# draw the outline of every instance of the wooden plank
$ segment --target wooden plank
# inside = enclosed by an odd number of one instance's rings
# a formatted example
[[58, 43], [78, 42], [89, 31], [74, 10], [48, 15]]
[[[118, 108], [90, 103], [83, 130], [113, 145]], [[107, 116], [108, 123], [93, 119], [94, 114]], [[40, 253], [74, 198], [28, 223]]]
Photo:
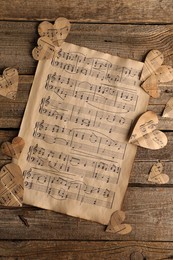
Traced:
[[[142, 159], [141, 157], [141, 160], [135, 160], [133, 166], [131, 173], [129, 182], [129, 186], [137, 186], [137, 185], [141, 187], [142, 190], [144, 188], [142, 187], [146, 185], [149, 186], [160, 186], [159, 184], [157, 185], [151, 182], [148, 182], [148, 176], [152, 166], [157, 162], [159, 161], [157, 160], [149, 161], [141, 161]], [[162, 162], [164, 167], [163, 172], [169, 175], [169, 183], [163, 186], [171, 186], [173, 183], [173, 162], [171, 161], [165, 161], [161, 159], [161, 163]]]
[[27, 3], [21, 0], [14, 1], [12, 5], [10, 0], [1, 1], [1, 13], [0, 20], [9, 20], [13, 19], [24, 20], [54, 20], [60, 16], [64, 16], [73, 21], [84, 22], [98, 22], [121, 23], [173, 23], [172, 13], [173, 9], [172, 0], [159, 1], [155, 0], [141, 0], [140, 2], [136, 0], [127, 1], [121, 0], [116, 1], [112, 0], [99, 0], [93, 2], [86, 0], [81, 1], [79, 0], [72, 0], [74, 1], [66, 0], [61, 1], [51, 0], [36, 0], [38, 1], [31, 0]]
[[[173, 29], [173, 25], [133, 25], [111, 24], [78, 24], [74, 23], [72, 27], [71, 31], [66, 41], [100, 51], [107, 52], [113, 55], [118, 55], [125, 58], [130, 58], [142, 61], [149, 50], [154, 49], [159, 49], [164, 52], [166, 64], [173, 65], [173, 61], [172, 57], [173, 53], [172, 45]], [[12, 22], [2, 21], [0, 24], [0, 32], [1, 36], [0, 47], [3, 50], [0, 54], [1, 61], [0, 68], [1, 72], [6, 67], [16, 67], [19, 71], [20, 74], [34, 74], [37, 62], [33, 60], [31, 53], [36, 44], [38, 38], [37, 29], [39, 22]]]
[[[173, 242], [172, 230], [173, 220], [172, 218], [173, 212], [172, 202], [173, 198], [173, 188], [171, 187], [167, 188], [162, 186], [160, 187], [146, 187], [141, 189], [141, 187], [129, 187], [126, 193], [122, 209], [126, 212], [126, 218], [125, 222], [131, 224], [133, 229], [131, 233], [124, 236], [105, 232], [105, 226], [100, 224], [84, 220], [45, 210], [38, 209], [33, 207], [28, 207], [9, 209], [0, 207], [0, 236], [1, 240], [46, 240], [105, 240], [103, 241], [112, 240], [126, 240], [131, 241], [135, 240], [146, 241], [168, 241]], [[27, 221], [27, 225], [21, 220], [21, 216]]]
[[101, 259], [124, 260], [128, 260], [161, 259], [172, 259], [173, 255], [173, 242], [159, 242], [123, 241], [70, 241], [5, 241], [0, 241], [0, 257], [9, 257], [11, 260], [11, 257], [17, 258], [28, 259], [59, 259], [64, 260], [68, 259], [87, 260]]

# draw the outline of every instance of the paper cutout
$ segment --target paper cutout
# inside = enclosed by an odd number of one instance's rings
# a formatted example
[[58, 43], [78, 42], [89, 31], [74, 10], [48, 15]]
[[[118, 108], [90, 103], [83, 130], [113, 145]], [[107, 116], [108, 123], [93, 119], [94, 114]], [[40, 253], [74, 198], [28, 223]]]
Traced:
[[144, 81], [159, 68], [162, 64], [164, 60], [164, 57], [162, 53], [158, 50], [151, 50], [147, 55], [145, 60], [143, 69], [140, 80], [143, 81]]
[[54, 57], [56, 48], [55, 46], [61, 46], [64, 41], [66, 38], [70, 30], [71, 26], [69, 21], [65, 18], [59, 17], [61, 18], [56, 19], [54, 25], [46, 21], [45, 21], [41, 23], [40, 24], [38, 28], [38, 32], [41, 37], [39, 38], [37, 43], [38, 45], [37, 47], [33, 49], [32, 54], [33, 58], [36, 60], [45, 60], [50, 59]]
[[154, 98], [156, 98], [160, 97], [160, 91], [158, 87], [158, 82], [157, 78], [153, 73], [141, 86], [145, 91], [147, 94]]
[[141, 85], [141, 86], [150, 96], [154, 98], [158, 98], [160, 95], [160, 91], [158, 87], [158, 83], [168, 82], [172, 80], [173, 80], [173, 68], [170, 66], [162, 65], [164, 59], [163, 55], [160, 51], [156, 50], [151, 50], [153, 51], [150, 51], [146, 58], [140, 80], [144, 82]]
[[170, 66], [162, 65], [164, 66], [162, 66], [155, 72], [158, 80], [158, 82], [162, 83], [167, 82], [169, 82], [173, 80], [173, 68]]
[[62, 42], [63, 43], [67, 36], [69, 32], [71, 27], [70, 22], [65, 18], [61, 17], [57, 19], [56, 20], [54, 24], [54, 25], [49, 22], [45, 21], [39, 24], [38, 31], [38, 32], [41, 37], [43, 37], [45, 36], [49, 38], [55, 46], [61, 46]]
[[55, 53], [55, 47], [51, 41], [48, 37], [43, 37], [39, 38], [37, 42], [38, 44], [38, 46], [33, 49], [32, 54], [33, 58], [36, 60], [44, 60], [53, 58], [53, 57]]
[[158, 119], [157, 115], [153, 112], [152, 111], [148, 111], [141, 115], [141, 116], [138, 120], [134, 128], [131, 136], [129, 140], [130, 143], [146, 148], [151, 149], [159, 149], [164, 147], [167, 143], [167, 139], [166, 135], [162, 132], [158, 130], [156, 130], [156, 127], [158, 123]]
[[132, 229], [131, 225], [122, 223], [125, 219], [125, 213], [122, 211], [115, 211], [112, 215], [110, 219], [110, 221], [107, 227], [106, 232], [108, 232], [122, 234], [122, 235], [130, 233], [132, 230]]
[[0, 78], [0, 95], [4, 96], [10, 99], [13, 99], [13, 101], [16, 97], [18, 85], [19, 78], [17, 69], [13, 68], [6, 68], [3, 72], [2, 76]]
[[2, 143], [1, 148], [1, 152], [6, 155], [10, 157], [18, 159], [23, 149], [25, 144], [24, 140], [20, 137], [15, 137], [12, 141], [12, 143], [8, 142], [6, 142]]
[[160, 162], [159, 162], [153, 165], [149, 174], [149, 176], [148, 181], [153, 182], [157, 184], [164, 184], [169, 182], [169, 176], [166, 174], [161, 172], [163, 172], [163, 164]]
[[7, 206], [22, 206], [23, 196], [23, 190], [24, 192], [23, 185], [24, 187], [22, 172], [19, 166], [13, 163], [11, 163], [4, 166], [3, 166], [0, 172], [0, 205]]
[[162, 117], [168, 117], [173, 118], [173, 97], [171, 97], [167, 103], [165, 109], [164, 109]]

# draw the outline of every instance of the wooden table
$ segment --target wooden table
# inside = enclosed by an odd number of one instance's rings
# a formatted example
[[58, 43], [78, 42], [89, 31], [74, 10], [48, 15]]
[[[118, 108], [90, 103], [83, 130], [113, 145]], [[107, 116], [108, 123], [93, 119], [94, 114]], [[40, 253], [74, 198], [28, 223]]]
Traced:
[[[25, 206], [21, 208], [8, 208], [0, 207], [0, 258], [5, 259], [96, 259], [132, 260], [151, 259], [173, 259], [173, 120], [161, 118], [161, 114], [166, 103], [173, 94], [173, 82], [161, 85], [161, 98], [155, 100], [151, 98], [148, 109], [156, 112], [160, 117], [159, 129], [164, 130], [168, 138], [168, 145], [159, 151], [155, 151], [139, 148], [137, 154], [122, 209], [126, 212], [126, 222], [131, 224], [133, 228], [131, 234], [123, 236], [104, 232], [105, 226], [80, 219], [29, 206]], [[45, 20], [53, 21], [60, 16], [68, 18], [72, 23], [72, 28], [67, 41], [76, 44], [123, 57], [144, 61], [145, 54], [152, 49], [158, 49], [164, 53], [165, 59], [165, 64], [173, 65], [173, 0], [116, 0], [65, 0], [61, 1], [53, 0], [33, 0], [27, 1], [17, 0], [13, 1], [7, 0], [1, 0], [0, 29], [0, 65], [1, 73], [5, 67], [15, 67], [19, 70], [20, 76], [19, 88], [16, 101], [12, 102], [0, 96], [0, 143], [11, 140], [17, 135], [28, 97], [37, 63], [31, 56], [31, 52], [37, 41], [37, 28], [40, 21]], [[170, 183], [162, 186], [149, 183], [147, 177], [150, 168], [158, 159], [164, 163], [164, 170], [170, 177]], [[11, 161], [0, 153], [0, 167]]]

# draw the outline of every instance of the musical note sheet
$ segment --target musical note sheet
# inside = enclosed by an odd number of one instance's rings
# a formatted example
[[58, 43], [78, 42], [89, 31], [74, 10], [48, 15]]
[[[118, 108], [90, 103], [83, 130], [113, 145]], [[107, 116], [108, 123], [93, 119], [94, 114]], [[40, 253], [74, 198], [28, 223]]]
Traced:
[[39, 61], [30, 95], [19, 134], [25, 141], [25, 145], [18, 162], [24, 176], [24, 203], [105, 224], [108, 223], [113, 212], [120, 209], [128, 183], [131, 170], [136, 151], [136, 146], [128, 142], [130, 129], [135, 119], [146, 110], [149, 97], [140, 86], [139, 80], [143, 66], [142, 62], [122, 58], [64, 42], [60, 47], [55, 46], [56, 50], [52, 59]]

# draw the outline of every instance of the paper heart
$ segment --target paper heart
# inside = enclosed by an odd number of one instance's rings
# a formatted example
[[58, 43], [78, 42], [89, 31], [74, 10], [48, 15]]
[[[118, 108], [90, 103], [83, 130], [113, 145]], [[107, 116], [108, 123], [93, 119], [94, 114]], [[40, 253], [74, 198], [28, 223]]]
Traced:
[[43, 37], [45, 36], [49, 38], [55, 46], [61, 46], [62, 42], [63, 43], [67, 36], [70, 30], [71, 26], [69, 21], [65, 18], [59, 17], [61, 18], [56, 19], [54, 25], [49, 22], [45, 21], [41, 23], [40, 24], [38, 28], [38, 32], [41, 37]]
[[152, 149], [159, 149], [164, 147], [167, 143], [167, 139], [166, 135], [162, 132], [158, 130], [156, 130], [156, 127], [158, 123], [158, 119], [157, 115], [153, 112], [152, 111], [148, 111], [141, 115], [141, 116], [138, 120], [134, 128], [131, 136], [128, 142], [145, 148]]
[[38, 46], [33, 49], [32, 54], [32, 55], [35, 60], [39, 60], [52, 59], [55, 53], [55, 47], [51, 41], [48, 37], [42, 37], [40, 38], [39, 38], [37, 42], [38, 44]]
[[143, 81], [144, 81], [159, 68], [162, 64], [164, 60], [164, 57], [162, 53], [158, 50], [151, 50], [147, 55], [145, 60], [141, 76], [140, 80]]
[[8, 142], [6, 142], [2, 143], [1, 148], [1, 152], [6, 155], [16, 159], [18, 159], [23, 149], [25, 144], [24, 140], [20, 137], [15, 137], [12, 141], [12, 143]]
[[164, 83], [165, 82], [169, 82], [173, 80], [173, 68], [171, 66], [163, 65], [159, 68], [155, 71], [155, 72], [158, 82]]
[[24, 192], [23, 185], [23, 179], [22, 172], [19, 166], [15, 164], [11, 163], [2, 167], [1, 171], [0, 172], [0, 205], [7, 206], [22, 206], [23, 196], [23, 190]]
[[132, 229], [131, 225], [122, 223], [125, 219], [125, 213], [122, 211], [115, 211], [112, 215], [110, 219], [110, 221], [107, 227], [106, 232], [116, 233], [121, 234], [127, 234], [131, 232], [132, 230]]
[[153, 50], [149, 52], [145, 60], [141, 76], [140, 80], [144, 83], [141, 84], [141, 86], [150, 96], [154, 98], [158, 98], [160, 95], [160, 91], [158, 87], [158, 83], [163, 82], [168, 82], [172, 80], [173, 80], [173, 68], [170, 66], [162, 65], [164, 59], [163, 55], [160, 51], [156, 50]]
[[169, 176], [166, 174], [162, 173], [163, 171], [163, 167], [162, 163], [159, 162], [153, 165], [149, 174], [149, 176], [148, 181], [153, 182], [157, 184], [164, 184], [169, 182]]
[[167, 103], [165, 108], [163, 112], [163, 116], [162, 114], [163, 117], [168, 117], [173, 118], [173, 97], [171, 97]]
[[18, 72], [15, 68], [6, 68], [3, 72], [2, 76], [0, 78], [0, 95], [4, 96], [10, 99], [15, 99], [16, 97], [17, 92], [18, 84], [19, 79]]
[[157, 78], [155, 74], [152, 74], [146, 81], [145, 80], [141, 86], [145, 91], [147, 94], [154, 98], [158, 98], [160, 95], [160, 91], [158, 87], [158, 82]]
[[168, 82], [173, 80], [173, 68], [170, 66], [163, 65], [154, 72], [150, 77], [146, 79], [141, 86], [150, 96], [154, 98], [158, 98], [160, 95], [160, 91], [158, 87], [158, 83]]

